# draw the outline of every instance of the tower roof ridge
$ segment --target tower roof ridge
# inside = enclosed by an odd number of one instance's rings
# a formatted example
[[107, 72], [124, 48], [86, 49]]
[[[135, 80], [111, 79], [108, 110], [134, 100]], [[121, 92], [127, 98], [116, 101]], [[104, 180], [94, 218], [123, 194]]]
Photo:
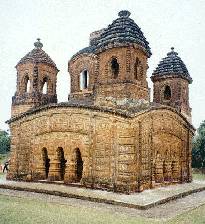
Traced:
[[22, 58], [20, 60], [17, 64], [16, 66], [20, 65], [18, 64], [23, 64], [28, 62], [37, 63], [43, 63], [48, 64], [54, 67], [58, 70], [56, 65], [55, 63], [47, 53], [42, 49], [43, 45], [40, 41], [40, 38], [37, 38], [37, 40], [34, 44], [35, 48], [33, 49], [29, 52]]
[[153, 71], [152, 76], [153, 77], [157, 76], [172, 75], [172, 74], [181, 76], [183, 78], [187, 79], [191, 84], [192, 80], [192, 79], [190, 75], [186, 66], [180, 57], [179, 57], [177, 52], [175, 50], [174, 52], [174, 47], [172, 47], [170, 52], [168, 52], [166, 57], [162, 58], [155, 70]]
[[149, 46], [149, 44], [140, 28], [135, 22], [134, 20], [130, 18], [130, 12], [126, 10], [123, 10], [118, 13], [119, 18], [117, 18], [110, 24], [105, 28], [99, 31], [95, 31], [96, 36], [92, 36], [92, 40], [90, 42], [90, 46], [85, 48], [81, 50], [76, 54], [73, 57], [79, 54], [84, 53], [94, 53], [103, 51], [109, 48], [111, 48], [121, 46], [129, 46], [135, 44], [139, 45], [144, 52], [149, 58], [151, 55], [151, 50]]

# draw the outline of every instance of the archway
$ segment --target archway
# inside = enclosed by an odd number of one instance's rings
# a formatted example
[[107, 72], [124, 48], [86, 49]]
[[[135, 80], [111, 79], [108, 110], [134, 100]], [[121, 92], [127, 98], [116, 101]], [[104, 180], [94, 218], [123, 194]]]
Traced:
[[64, 156], [64, 152], [62, 147], [58, 147], [57, 152], [57, 158], [59, 162], [60, 172], [60, 179], [63, 180], [64, 180], [65, 170], [67, 160], [65, 160]]
[[42, 88], [42, 92], [43, 94], [47, 94], [48, 92], [48, 80], [46, 76], [43, 80]]
[[49, 170], [50, 164], [50, 159], [48, 157], [48, 153], [46, 148], [44, 148], [43, 147], [42, 152], [43, 165], [45, 169], [45, 174], [46, 180], [48, 177]]
[[30, 93], [31, 89], [31, 83], [28, 75], [27, 73], [23, 79], [23, 84], [22, 82], [23, 86], [23, 93]]
[[89, 81], [89, 74], [87, 70], [83, 70], [80, 75], [80, 88], [81, 90], [86, 89], [88, 89]]
[[82, 177], [83, 169], [83, 161], [81, 155], [80, 149], [78, 147], [76, 150], [76, 179], [79, 183]]

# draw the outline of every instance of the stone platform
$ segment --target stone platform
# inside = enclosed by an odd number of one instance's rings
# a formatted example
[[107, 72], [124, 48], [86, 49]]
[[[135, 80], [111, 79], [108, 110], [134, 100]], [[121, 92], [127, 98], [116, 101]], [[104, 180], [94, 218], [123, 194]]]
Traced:
[[129, 195], [105, 191], [101, 190], [89, 189], [76, 186], [69, 186], [57, 183], [46, 183], [38, 182], [40, 183], [30, 182], [20, 182], [8, 181], [4, 179], [0, 179], [0, 188], [7, 189], [32, 192], [49, 194], [50, 195], [54, 195], [92, 201], [101, 203], [105, 203], [127, 207], [139, 209], [146, 209], [180, 198], [184, 197], [193, 193], [199, 192], [205, 190], [205, 181], [199, 181], [195, 180], [191, 183], [177, 184], [165, 187], [161, 187], [149, 190], [146, 190], [140, 193], [133, 193]]

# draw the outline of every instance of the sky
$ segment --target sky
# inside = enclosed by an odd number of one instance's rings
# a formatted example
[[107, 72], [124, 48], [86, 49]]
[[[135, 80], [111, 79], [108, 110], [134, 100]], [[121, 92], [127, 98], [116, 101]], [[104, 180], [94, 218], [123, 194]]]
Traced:
[[59, 102], [67, 101], [67, 98], [70, 91], [70, 81], [67, 69], [69, 60], [75, 53], [89, 44], [89, 34], [94, 31], [108, 26], [113, 20], [117, 18], [119, 10], [130, 10], [131, 16], [142, 30], [151, 47], [152, 55], [148, 62], [149, 66], [147, 74], [147, 79], [152, 89], [152, 84], [150, 77], [160, 60], [169, 52], [171, 47], [173, 46], [186, 65], [190, 74], [194, 81], [190, 86], [190, 105], [192, 108], [193, 125], [197, 128], [205, 118], [205, 34], [205, 0], [114, 0], [34, 0], [0, 0], [0, 107], [0, 129], [8, 130], [8, 126], [4, 122], [10, 118], [11, 103], [11, 99], [16, 90], [16, 71], [15, 66], [22, 57], [34, 48], [33, 44], [36, 40], [36, 38], [40, 38], [44, 46], [43, 48], [55, 62], [59, 70], [57, 82], [57, 93]]

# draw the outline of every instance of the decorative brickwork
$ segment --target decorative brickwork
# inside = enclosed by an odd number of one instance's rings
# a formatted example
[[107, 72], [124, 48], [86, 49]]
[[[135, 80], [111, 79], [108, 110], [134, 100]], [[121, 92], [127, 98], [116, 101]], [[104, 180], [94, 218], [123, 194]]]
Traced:
[[[176, 182], [186, 182], [191, 180], [191, 173], [189, 168], [191, 163], [190, 150], [191, 145], [189, 139], [193, 133], [193, 129], [185, 119], [175, 112], [165, 108], [151, 109], [147, 112], [122, 116], [100, 111], [75, 107], [63, 106], [65, 107], [57, 107], [43, 108], [37, 112], [34, 111], [24, 117], [17, 119], [11, 123], [12, 139], [12, 149], [16, 156], [12, 155], [11, 168], [8, 178], [12, 179], [19, 176], [26, 180], [46, 179], [46, 165], [44, 149], [46, 149], [49, 160], [49, 165], [48, 180], [62, 180], [62, 172], [65, 172], [64, 177], [64, 183], [70, 183], [78, 181], [77, 173], [78, 164], [77, 166], [76, 150], [79, 149], [83, 165], [81, 184], [96, 188], [102, 188], [111, 189], [122, 192], [142, 191], [142, 190], [154, 187], [155, 185]], [[59, 147], [64, 151], [63, 165], [58, 153]], [[65, 171], [63, 171], [65, 165]]]
[[[57, 104], [56, 89], [56, 77], [58, 71], [55, 64], [48, 55], [37, 51], [42, 51], [42, 45], [39, 40], [34, 45], [39, 50], [33, 50], [17, 64], [17, 92], [13, 98], [12, 109], [12, 118], [8, 121], [11, 131], [11, 160], [10, 169], [7, 179], [33, 181], [43, 180], [54, 181], [62, 181], [66, 184], [78, 183], [86, 187], [106, 189], [125, 193], [138, 192], [158, 186], [176, 183], [190, 182], [192, 178], [191, 171], [191, 141], [195, 130], [187, 118], [191, 117], [188, 94], [188, 84], [191, 79], [183, 64], [181, 70], [173, 69], [172, 73], [166, 73], [166, 68], [176, 61], [182, 63], [176, 54], [172, 52], [165, 61], [166, 66], [160, 65], [153, 74], [152, 79], [154, 83], [154, 102], [150, 102], [149, 90], [146, 78], [148, 65], [147, 60], [151, 53], [149, 45], [140, 29], [129, 16], [131, 12], [121, 11], [118, 18], [106, 28], [93, 32], [90, 36], [90, 46], [76, 53], [67, 64], [71, 79], [71, 92], [68, 97], [68, 102]], [[45, 82], [47, 86], [47, 93], [43, 94]], [[27, 87], [30, 80], [30, 88]], [[31, 61], [32, 56], [35, 63]]]
[[[188, 85], [193, 82], [191, 78], [185, 65], [181, 59], [178, 55], [178, 53], [174, 52], [174, 48], [171, 48], [172, 51], [168, 53], [166, 57], [160, 62], [158, 66], [153, 73], [151, 78], [154, 84], [154, 102], [163, 104], [168, 105], [174, 107], [183, 114], [191, 121], [191, 109], [189, 105], [189, 89]], [[170, 97], [167, 97], [167, 91], [169, 87], [170, 94], [169, 92]]]
[[[15, 116], [32, 108], [50, 103], [57, 103], [56, 86], [57, 76], [58, 70], [55, 64], [49, 56], [41, 49], [43, 46], [39, 38], [38, 41], [34, 43], [35, 48], [24, 57], [20, 60], [16, 66], [17, 72], [17, 89], [15, 94], [12, 99], [12, 116]], [[43, 93], [43, 86], [47, 84], [46, 93]]]

